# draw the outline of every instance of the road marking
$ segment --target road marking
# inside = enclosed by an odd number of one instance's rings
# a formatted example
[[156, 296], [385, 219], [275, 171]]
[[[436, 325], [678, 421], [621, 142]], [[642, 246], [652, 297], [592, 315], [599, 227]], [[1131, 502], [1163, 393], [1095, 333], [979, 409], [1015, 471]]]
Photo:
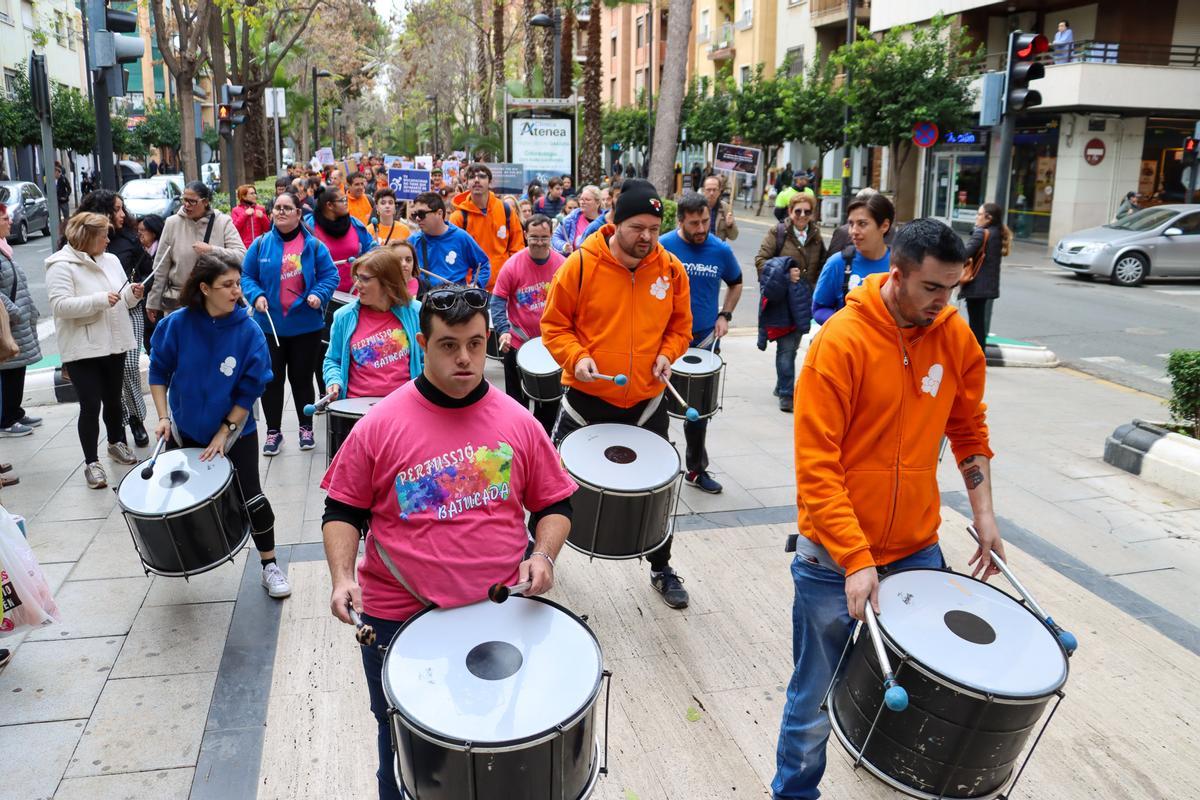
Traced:
[[1173, 289], [1154, 289], [1155, 292], [1167, 295], [1173, 295], [1192, 296], [1200, 294], [1200, 287], [1193, 287], [1195, 288]]
[[1127, 373], [1162, 384], [1170, 384], [1170, 379], [1157, 370], [1143, 365], [1128, 361], [1122, 357], [1114, 356], [1104, 356], [1102, 357], [1088, 357], [1078, 359], [1079, 361], [1112, 368], [1118, 371]]

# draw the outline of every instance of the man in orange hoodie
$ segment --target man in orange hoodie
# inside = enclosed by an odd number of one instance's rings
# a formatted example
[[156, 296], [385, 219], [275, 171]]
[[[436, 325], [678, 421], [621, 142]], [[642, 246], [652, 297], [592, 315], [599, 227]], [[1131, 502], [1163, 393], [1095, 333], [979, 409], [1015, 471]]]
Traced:
[[[663, 205], [652, 184], [643, 180], [626, 181], [613, 213], [613, 222], [588, 237], [557, 271], [550, 287], [541, 323], [542, 340], [563, 371], [562, 381], [566, 388], [552, 436], [557, 446], [568, 433], [590, 424], [611, 423], [638, 425], [668, 439], [669, 418], [663, 393], [671, 372], [671, 364], [685, 353], [690, 343], [692, 322], [688, 277], [680, 261], [658, 243]], [[669, 565], [671, 538], [649, 556], [652, 585], [672, 608], [685, 608], [689, 598], [680, 578]], [[600, 375], [628, 375], [626, 386], [596, 377]]]
[[949, 299], [961, 276], [966, 253], [959, 237], [940, 221], [921, 218], [903, 227], [893, 241], [890, 272], [872, 275], [847, 296], [846, 307], [830, 318], [810, 347], [795, 392], [794, 441], [799, 535], [788, 541], [797, 553], [791, 567], [795, 588], [793, 619], [794, 674], [789, 684], [777, 752], [777, 771], [772, 787], [774, 800], [818, 798], [830, 725], [820, 706], [855, 620], [863, 620], [867, 601], [878, 614], [879, 577], [899, 568], [946, 566], [938, 544], [940, 496], [937, 478], [939, 439], [948, 436], [967, 489], [981, 543], [970, 563], [985, 579], [996, 572], [990, 553], [1004, 554], [992, 506], [989, 445], [984, 406], [985, 360], [969, 328]]
[[[477, 162], [465, 168], [463, 173], [469, 187], [468, 191], [456, 195], [453, 200], [456, 210], [448, 217], [451, 223], [467, 232], [487, 255], [490, 263], [494, 265], [503, 265], [509, 258], [525, 247], [524, 236], [518, 210], [505, 203], [490, 190], [492, 174], [486, 165]], [[497, 266], [492, 272], [486, 289], [491, 292], [501, 268]]]

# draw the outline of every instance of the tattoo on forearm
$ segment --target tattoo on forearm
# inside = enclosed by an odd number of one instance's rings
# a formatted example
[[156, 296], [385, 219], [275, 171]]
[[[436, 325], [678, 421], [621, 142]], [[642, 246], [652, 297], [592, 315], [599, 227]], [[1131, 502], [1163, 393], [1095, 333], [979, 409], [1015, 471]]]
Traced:
[[976, 464], [977, 456], [971, 456], [958, 463], [969, 491], [973, 490], [984, 483], [984, 476], [981, 468]]

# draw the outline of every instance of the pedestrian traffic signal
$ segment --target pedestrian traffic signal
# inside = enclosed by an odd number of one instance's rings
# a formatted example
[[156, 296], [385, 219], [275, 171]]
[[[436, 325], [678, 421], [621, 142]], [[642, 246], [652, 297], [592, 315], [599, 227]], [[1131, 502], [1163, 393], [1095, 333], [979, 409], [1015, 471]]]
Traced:
[[1200, 156], [1200, 139], [1194, 138], [1187, 138], [1185, 141], [1182, 154], [1182, 163], [1184, 167], [1196, 165]]
[[1004, 107], [1005, 114], [1022, 112], [1041, 104], [1042, 100], [1040, 93], [1028, 87], [1032, 81], [1043, 78], [1045, 74], [1044, 66], [1036, 59], [1049, 49], [1049, 41], [1044, 35], [1032, 33], [1023, 33], [1018, 31], [1010, 34]]
[[221, 102], [218, 108], [219, 131], [222, 135], [231, 136], [235, 127], [244, 123], [246, 119], [244, 111], [245, 104], [244, 97], [244, 86], [226, 82], [221, 88]]
[[90, 69], [95, 72], [103, 79], [110, 97], [122, 96], [126, 93], [127, 73], [120, 65], [137, 61], [144, 55], [145, 45], [140, 37], [121, 35], [135, 32], [137, 25], [137, 13], [110, 8], [105, 0], [88, 0], [88, 12]]

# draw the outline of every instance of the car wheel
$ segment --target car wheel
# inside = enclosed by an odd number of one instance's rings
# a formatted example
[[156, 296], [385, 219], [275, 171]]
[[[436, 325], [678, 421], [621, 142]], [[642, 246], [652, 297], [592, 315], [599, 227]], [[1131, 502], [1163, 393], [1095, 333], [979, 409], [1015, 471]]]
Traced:
[[25, 244], [29, 241], [27, 222], [23, 219], [17, 226], [16, 230], [13, 237], [17, 244]]
[[40, 231], [43, 236], [48, 237], [52, 236], [51, 229], [49, 219], [47, 219], [47, 223]]
[[1120, 257], [1114, 265], [1110, 278], [1111, 282], [1116, 285], [1130, 287], [1139, 285], [1145, 278], [1149, 270], [1149, 265], [1145, 257], [1137, 253], [1128, 253]]

